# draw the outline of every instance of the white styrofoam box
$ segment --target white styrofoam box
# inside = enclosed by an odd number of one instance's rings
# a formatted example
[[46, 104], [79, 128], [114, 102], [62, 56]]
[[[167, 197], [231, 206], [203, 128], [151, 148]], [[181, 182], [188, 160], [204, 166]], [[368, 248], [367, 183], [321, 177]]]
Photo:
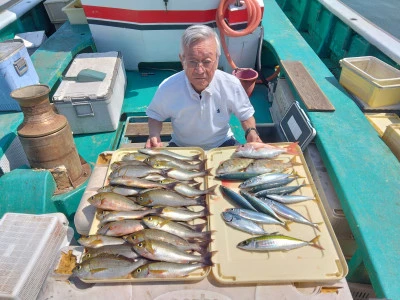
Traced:
[[0, 299], [36, 299], [49, 271], [55, 260], [59, 250], [67, 235], [68, 229], [68, 222], [66, 218], [63, 214], [59, 213], [39, 215], [11, 213], [6, 213], [0, 221], [0, 272], [1, 276], [0, 287]]
[[333, 186], [321, 157], [315, 145], [310, 144], [304, 153], [306, 161], [314, 180], [317, 189], [331, 224], [339, 241], [342, 239], [352, 239], [353, 237], [351, 230], [343, 211], [339, 200]]
[[16, 101], [10, 97], [11, 91], [22, 87], [39, 83], [39, 78], [24, 44], [22, 41], [8, 41], [0, 43], [0, 111], [20, 111], [20, 107], [17, 101]]
[[7, 148], [4, 152], [4, 154], [0, 159], [0, 169], [5, 173], [12, 171], [12, 170], [22, 166], [25, 165], [29, 167], [30, 165], [18, 136], [15, 136], [15, 137]]
[[[126, 87], [126, 76], [121, 54], [115, 51], [102, 53], [85, 53], [77, 55], [67, 72], [59, 87], [53, 97], [53, 101], [58, 111], [67, 117], [72, 130], [74, 134], [114, 131], [117, 128], [123, 101]], [[86, 69], [106, 73], [106, 77], [102, 81], [86, 82], [78, 82], [77, 79], [79, 72]]]
[[42, 44], [47, 38], [45, 31], [36, 31], [34, 32], [26, 32], [15, 35], [14, 39], [18, 39], [22, 40], [24, 44], [28, 51], [29, 55], [32, 55]]
[[54, 23], [60, 23], [68, 20], [66, 13], [61, 9], [68, 4], [71, 0], [47, 0], [43, 3], [44, 5], [47, 13], [51, 22]]

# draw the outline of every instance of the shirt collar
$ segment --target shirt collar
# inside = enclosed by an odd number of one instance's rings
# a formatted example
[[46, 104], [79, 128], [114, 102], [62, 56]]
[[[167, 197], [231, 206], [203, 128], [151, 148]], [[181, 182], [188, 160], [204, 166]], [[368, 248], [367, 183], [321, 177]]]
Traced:
[[[188, 79], [185, 72], [185, 83], [190, 95], [196, 99], [199, 99], [197, 98], [199, 94], [195, 91]], [[202, 94], [206, 93], [211, 96], [212, 94], [215, 78], [215, 74], [213, 78], [213, 79], [210, 83], [208, 87], [204, 90], [203, 89]]]

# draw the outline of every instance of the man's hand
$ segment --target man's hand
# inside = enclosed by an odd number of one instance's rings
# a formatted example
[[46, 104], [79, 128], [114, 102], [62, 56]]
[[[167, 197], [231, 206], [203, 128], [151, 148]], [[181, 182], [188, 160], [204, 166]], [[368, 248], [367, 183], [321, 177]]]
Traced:
[[145, 148], [162, 147], [163, 147], [163, 142], [162, 144], [160, 136], [156, 136], [158, 137], [149, 137], [147, 141], [146, 142]]
[[262, 143], [262, 141], [259, 136], [256, 132], [257, 131], [251, 130], [247, 136], [246, 142], [258, 142]]

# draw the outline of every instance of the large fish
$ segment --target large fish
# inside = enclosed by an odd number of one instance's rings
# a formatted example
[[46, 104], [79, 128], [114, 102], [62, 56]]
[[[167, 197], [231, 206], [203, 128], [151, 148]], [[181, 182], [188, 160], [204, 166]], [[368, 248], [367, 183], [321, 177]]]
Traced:
[[265, 197], [272, 194], [283, 195], [291, 194], [292, 193], [300, 189], [302, 187], [307, 185], [303, 184], [302, 185], [290, 186], [284, 186], [276, 187], [258, 191], [254, 195], [257, 197]]
[[320, 231], [318, 224], [319, 223], [313, 223], [309, 220], [296, 211], [283, 204], [273, 200], [268, 199], [264, 199], [260, 201], [262, 201], [268, 205], [279, 215], [285, 218], [293, 221], [299, 223], [311, 226]]
[[107, 185], [102, 187], [97, 190], [98, 193], [107, 192], [111, 192], [125, 196], [133, 196], [138, 194], [140, 190], [141, 191], [144, 189], [135, 188], [123, 187], [117, 186]]
[[231, 158], [220, 163], [216, 170], [216, 174], [222, 174], [235, 172], [244, 170], [249, 164], [253, 162], [253, 159], [243, 158]]
[[200, 183], [195, 186], [191, 186], [187, 184], [178, 182], [174, 187], [173, 190], [184, 196], [189, 197], [194, 197], [209, 194], [215, 195], [214, 189], [219, 185], [215, 185], [207, 189], [203, 190], [201, 190], [197, 188], [197, 187], [202, 184]]
[[280, 172], [281, 172], [295, 166], [303, 165], [300, 163], [296, 162], [296, 158], [294, 155], [293, 157], [290, 161], [286, 162], [282, 161], [283, 160], [265, 159], [257, 159], [252, 162], [245, 170], [245, 172], [256, 173]]
[[196, 263], [186, 264], [166, 262], [153, 262], [142, 266], [136, 269], [132, 274], [133, 278], [173, 278], [186, 277], [192, 272], [199, 269], [207, 267], [213, 264], [208, 265], [203, 263]]
[[143, 161], [149, 156], [143, 153], [138, 152], [134, 152], [132, 153], [128, 153], [123, 156], [121, 160], [124, 161], [135, 161], [135, 160], [139, 161]]
[[265, 235], [263, 236], [253, 237], [239, 243], [237, 247], [244, 250], [253, 251], [279, 251], [281, 250], [286, 251], [298, 248], [309, 245], [318, 249], [324, 250], [321, 246], [317, 244], [319, 237], [318, 235], [310, 241], [306, 241], [282, 235]]
[[265, 232], [263, 228], [258, 225], [258, 224], [251, 220], [243, 218], [239, 215], [236, 215], [226, 211], [222, 213], [222, 217], [226, 224], [236, 229], [255, 235], [267, 235], [270, 233]]
[[196, 251], [200, 253], [205, 253], [210, 242], [210, 240], [207, 240], [199, 242], [197, 241], [192, 243], [185, 239], [181, 237], [171, 233], [162, 230], [156, 229], [144, 229], [137, 232], [131, 234], [124, 237], [125, 240], [131, 244], [136, 244], [143, 241], [148, 239], [161, 241], [175, 245], [177, 247], [181, 250], [185, 251], [190, 250]]
[[102, 192], [88, 198], [88, 202], [92, 205], [103, 210], [123, 211], [139, 210], [144, 208], [130, 199], [124, 196], [115, 193], [109, 192]]
[[264, 172], [260, 173], [256, 173], [240, 172], [234, 172], [230, 173], [226, 173], [220, 174], [215, 175], [216, 180], [217, 179], [229, 181], [243, 181], [259, 175], [264, 174]]
[[131, 259], [135, 259], [139, 257], [139, 255], [133, 250], [132, 246], [128, 243], [123, 243], [125, 244], [117, 245], [113, 245], [105, 246], [97, 248], [85, 248], [85, 250], [82, 256], [82, 261], [85, 260], [93, 258], [99, 256], [109, 255], [122, 256]]
[[282, 173], [264, 173], [266, 174], [259, 175], [246, 180], [239, 185], [239, 188], [249, 188], [257, 186], [263, 184], [269, 183], [280, 180], [284, 178], [287, 178], [291, 176], [290, 174]]
[[243, 145], [238, 146], [233, 155], [235, 157], [243, 157], [256, 159], [260, 159], [269, 158], [269, 159], [277, 157], [281, 154], [285, 153], [293, 155], [298, 155], [297, 147], [297, 143], [291, 143], [287, 148], [278, 147], [267, 144], [262, 143], [258, 143], [247, 143]]
[[129, 160], [125, 161], [116, 161], [111, 164], [110, 169], [113, 171], [123, 166], [131, 165], [132, 166], [147, 166], [147, 164], [145, 162], [137, 160]]
[[181, 160], [188, 161], [196, 162], [200, 160], [201, 154], [198, 154], [191, 156], [180, 155], [180, 154], [164, 149], [150, 148], [144, 148], [137, 150], [141, 153], [148, 155], [148, 156], [153, 155], [161, 154], [173, 157]]
[[120, 221], [116, 221], [107, 223], [103, 225], [98, 229], [97, 234], [105, 235], [110, 236], [122, 236], [127, 235], [140, 230], [144, 229], [144, 227], [140, 220], [124, 220]]
[[288, 177], [280, 179], [274, 181], [265, 183], [249, 188], [248, 191], [252, 193], [256, 193], [263, 190], [269, 189], [286, 185], [290, 183], [296, 179], [296, 177]]
[[119, 221], [126, 220], [135, 220], [140, 219], [145, 216], [151, 214], [159, 214], [162, 212], [162, 208], [152, 208], [150, 209], [134, 211], [117, 211], [107, 212], [103, 211], [103, 213], [97, 215], [100, 220], [100, 224], [102, 225], [109, 222]]
[[257, 223], [267, 224], [278, 225], [284, 226], [289, 231], [288, 222], [283, 222], [279, 221], [275, 218], [267, 214], [261, 212], [257, 212], [252, 210], [239, 208], [230, 208], [226, 210], [226, 211], [236, 215], [242, 216], [240, 217], [251, 220]]
[[223, 194], [226, 196], [233, 202], [241, 208], [245, 208], [250, 210], [257, 211], [257, 209], [252, 206], [247, 199], [242, 196], [231, 189], [227, 187], [221, 185], [220, 188]]
[[153, 181], [140, 178], [134, 178], [126, 176], [122, 176], [120, 177], [116, 177], [111, 179], [110, 182], [111, 185], [120, 185], [130, 187], [145, 189], [159, 188], [166, 189], [172, 189], [175, 185], [177, 183], [174, 183], [164, 184]]
[[182, 196], [174, 191], [158, 189], [152, 189], [154, 190], [149, 190], [142, 193], [137, 196], [136, 201], [139, 204], [146, 207], [153, 206], [171, 206], [175, 207], [188, 206], [193, 206], [200, 205], [204, 206], [206, 202], [205, 197], [203, 196], [199, 198], [187, 198]]
[[121, 256], [117, 256], [109, 255], [110, 256], [101, 255], [84, 261], [76, 266], [72, 274], [73, 277], [77, 277], [83, 280], [98, 280], [105, 279], [130, 278], [130, 273], [139, 267], [143, 265], [148, 262], [145, 258], [141, 258], [135, 261], [125, 258]]
[[300, 195], [284, 195], [271, 194], [267, 195], [267, 198], [280, 202], [284, 204], [292, 204], [310, 200], [314, 200], [316, 199], [312, 196]]
[[193, 211], [186, 208], [168, 207], [163, 207], [160, 212], [157, 213], [157, 215], [170, 220], [187, 222], [198, 218], [206, 218], [210, 214], [208, 209], [207, 207], [200, 211]]
[[139, 166], [125, 165], [111, 172], [109, 176], [109, 179], [123, 176], [129, 177], [142, 178], [147, 176], [148, 175], [153, 174], [157, 174], [161, 175], [162, 174], [162, 170], [158, 169], [156, 169], [148, 165], [143, 166]]
[[268, 205], [262, 201], [258, 198], [245, 191], [241, 190], [240, 193], [257, 211], [265, 213], [270, 215], [275, 218], [279, 221], [283, 223], [284, 223], [279, 217], [275, 211]]
[[149, 239], [138, 243], [138, 244], [133, 245], [134, 250], [140, 255], [148, 259], [168, 262], [181, 263], [186, 263], [199, 262], [208, 265], [212, 264], [211, 261], [211, 254], [210, 252], [203, 255], [196, 255], [188, 253], [179, 249], [175, 246], [171, 244], [165, 242], [154, 240]]
[[77, 240], [79, 244], [85, 247], [92, 248], [97, 248], [107, 246], [124, 244], [125, 242], [122, 238], [106, 236], [97, 234], [96, 235], [82, 236]]
[[[212, 232], [208, 231], [203, 232], [191, 229], [187, 226], [178, 223], [158, 216], [145, 216], [142, 221], [145, 225], [150, 228], [162, 230], [179, 236], [185, 239], [192, 239], [196, 238], [204, 240], [210, 240]], [[196, 226], [200, 229], [204, 227], [202, 223], [194, 226]]]
[[190, 180], [199, 177], [209, 176], [210, 174], [211, 168], [203, 171], [194, 171], [179, 169], [163, 169], [163, 175], [172, 178], [180, 180]]
[[158, 155], [149, 156], [144, 162], [146, 163], [154, 168], [168, 169], [173, 168], [178, 168], [186, 170], [195, 170], [199, 171], [205, 169], [206, 160], [203, 161], [198, 163], [191, 163], [187, 161], [182, 160], [166, 155], [160, 154], [156, 154]]

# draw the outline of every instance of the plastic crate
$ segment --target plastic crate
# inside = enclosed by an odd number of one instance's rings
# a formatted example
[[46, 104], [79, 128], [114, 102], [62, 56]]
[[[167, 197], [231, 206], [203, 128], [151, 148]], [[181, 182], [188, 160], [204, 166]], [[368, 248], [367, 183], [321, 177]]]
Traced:
[[340, 79], [340, 84], [357, 97], [371, 107], [377, 107], [393, 105], [400, 103], [400, 70], [399, 70], [372, 56], [345, 58], [339, 61], [342, 68]]
[[400, 123], [400, 119], [398, 115], [394, 113], [366, 113], [365, 116], [381, 137], [382, 137], [386, 129], [386, 127], [392, 124], [396, 124]]
[[400, 124], [393, 124], [388, 126], [387, 126], [382, 138], [391, 150], [396, 157], [400, 160]]
[[68, 20], [68, 18], [66, 14], [62, 9], [64, 7], [72, 0], [45, 0], [44, 5], [50, 20], [53, 24], [56, 23], [61, 23], [67, 20]]
[[76, 0], [63, 7], [62, 11], [67, 15], [68, 19], [71, 24], [87, 24], [87, 20], [80, 0]]
[[37, 296], [46, 278], [50, 268], [54, 262], [61, 246], [67, 237], [68, 226], [68, 222], [65, 216], [60, 213], [41, 215], [6, 213], [0, 221], [0, 270], [1, 274], [0, 293], [0, 299], [36, 299]]
[[15, 35], [14, 39], [21, 39], [26, 47], [29, 54], [30, 55], [32, 55], [42, 44], [47, 38], [47, 37], [44, 30], [41, 31], [27, 32], [26, 32]]
[[348, 284], [353, 300], [364, 300], [373, 298], [377, 297], [371, 285], [355, 283], [348, 282]]

